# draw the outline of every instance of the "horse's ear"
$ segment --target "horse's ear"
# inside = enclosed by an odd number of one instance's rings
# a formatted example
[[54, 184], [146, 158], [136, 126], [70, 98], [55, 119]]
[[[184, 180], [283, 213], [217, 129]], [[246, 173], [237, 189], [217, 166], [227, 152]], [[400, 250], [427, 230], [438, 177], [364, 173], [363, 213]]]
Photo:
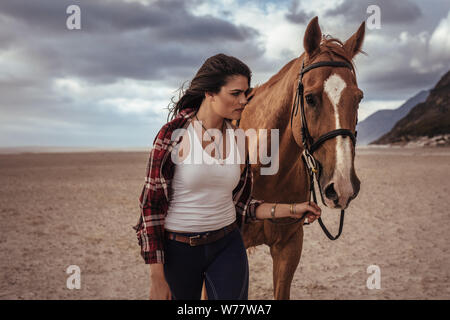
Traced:
[[318, 21], [318, 17], [316, 16], [311, 20], [306, 29], [304, 37], [303, 44], [305, 51], [308, 55], [308, 56], [312, 56], [317, 49], [319, 48], [322, 37], [322, 35], [320, 27]]
[[344, 45], [344, 48], [350, 55], [352, 59], [357, 53], [362, 52], [361, 48], [363, 43], [365, 32], [365, 22], [364, 20], [355, 34], [354, 34], [346, 41]]

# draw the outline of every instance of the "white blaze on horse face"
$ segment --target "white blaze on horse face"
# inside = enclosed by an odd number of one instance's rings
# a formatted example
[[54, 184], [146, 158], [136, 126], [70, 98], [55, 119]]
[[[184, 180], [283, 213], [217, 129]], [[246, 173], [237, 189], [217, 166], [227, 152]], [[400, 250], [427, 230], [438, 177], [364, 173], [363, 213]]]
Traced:
[[[336, 165], [332, 180], [335, 184], [335, 188], [339, 198], [346, 202], [346, 198], [351, 196], [353, 193], [353, 188], [350, 179], [352, 164], [352, 157], [350, 140], [348, 137], [338, 136], [336, 138]], [[338, 108], [343, 90], [347, 87], [346, 83], [339, 75], [334, 73], [324, 82], [324, 90], [328, 97], [334, 109], [336, 129], [341, 128], [339, 116], [339, 110]], [[346, 203], [341, 204], [345, 207]]]
[[345, 82], [340, 76], [336, 74], [332, 74], [324, 83], [324, 89], [326, 93], [334, 108], [335, 113], [336, 117], [336, 128], [340, 128], [339, 117], [338, 109], [337, 109], [341, 96], [342, 91], [344, 90], [346, 86], [347, 86]]

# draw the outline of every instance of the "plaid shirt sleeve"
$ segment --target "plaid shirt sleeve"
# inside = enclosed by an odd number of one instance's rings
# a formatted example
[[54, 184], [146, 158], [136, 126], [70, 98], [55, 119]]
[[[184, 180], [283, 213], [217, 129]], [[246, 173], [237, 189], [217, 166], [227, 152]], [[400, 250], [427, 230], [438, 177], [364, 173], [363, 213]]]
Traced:
[[[168, 186], [168, 182], [164, 178], [159, 176], [163, 158], [169, 144], [165, 137], [166, 131], [164, 126], [160, 131], [155, 139], [152, 150], [151, 149], [147, 169], [147, 173], [145, 179], [145, 183], [139, 198], [141, 212], [138, 223], [134, 228], [136, 232], [139, 244], [141, 248], [141, 254], [146, 264], [160, 263], [164, 263], [164, 221], [168, 207], [168, 203], [164, 191]], [[164, 168], [170, 170], [170, 164]]]
[[249, 161], [248, 155], [246, 161], [245, 169], [241, 175], [240, 180], [237, 186], [233, 191], [233, 200], [235, 205], [238, 223], [241, 228], [244, 223], [248, 223], [257, 219], [256, 216], [256, 210], [258, 206], [265, 202], [262, 200], [257, 200], [252, 197], [253, 183], [253, 175]]

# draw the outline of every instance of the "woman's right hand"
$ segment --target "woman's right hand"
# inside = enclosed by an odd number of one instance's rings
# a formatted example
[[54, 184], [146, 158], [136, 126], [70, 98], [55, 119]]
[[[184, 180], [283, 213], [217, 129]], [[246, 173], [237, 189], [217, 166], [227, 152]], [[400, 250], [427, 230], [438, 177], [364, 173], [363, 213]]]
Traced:
[[293, 210], [294, 208], [294, 212], [292, 215], [289, 211], [289, 215], [285, 215], [288, 216], [292, 217], [301, 218], [306, 212], [306, 217], [308, 218], [308, 222], [311, 223], [313, 222], [321, 216], [321, 209], [316, 203], [312, 202], [304, 202], [300, 203], [294, 203]]
[[151, 276], [150, 293], [149, 300], [171, 300], [171, 292], [167, 282], [164, 275], [163, 264], [150, 264], [151, 272]]

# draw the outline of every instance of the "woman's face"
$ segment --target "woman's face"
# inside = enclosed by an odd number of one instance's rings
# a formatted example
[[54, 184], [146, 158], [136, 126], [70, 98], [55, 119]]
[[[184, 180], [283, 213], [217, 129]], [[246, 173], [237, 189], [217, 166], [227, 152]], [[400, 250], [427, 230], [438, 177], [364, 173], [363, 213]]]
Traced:
[[240, 119], [245, 106], [247, 104], [247, 100], [246, 96], [248, 92], [249, 88], [248, 83], [248, 78], [242, 75], [235, 75], [229, 77], [225, 85], [221, 87], [220, 93], [210, 95], [211, 103], [213, 109], [216, 113], [225, 118], [236, 120]]

